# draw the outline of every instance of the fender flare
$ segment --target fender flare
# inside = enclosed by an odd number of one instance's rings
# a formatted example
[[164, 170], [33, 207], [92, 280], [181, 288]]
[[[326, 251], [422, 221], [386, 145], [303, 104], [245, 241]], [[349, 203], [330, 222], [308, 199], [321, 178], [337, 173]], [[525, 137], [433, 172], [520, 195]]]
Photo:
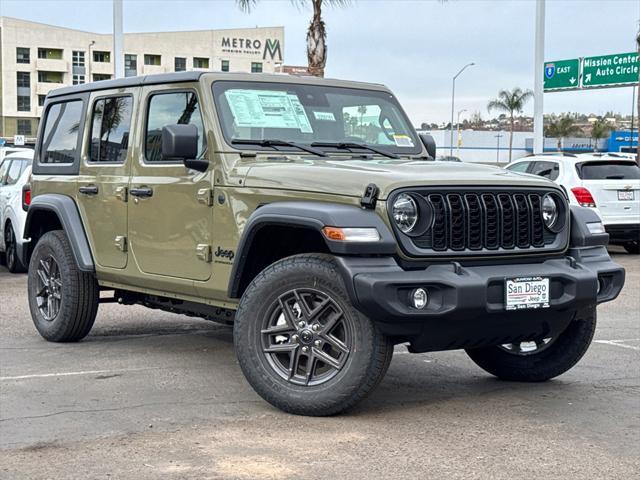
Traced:
[[609, 241], [609, 233], [594, 234], [589, 231], [587, 223], [603, 222], [598, 214], [589, 208], [575, 205], [570, 205], [571, 218], [570, 245], [572, 248], [581, 247], [606, 246]]
[[[398, 249], [394, 236], [378, 214], [372, 210], [363, 209], [353, 205], [307, 201], [298, 202], [276, 202], [261, 206], [252, 213], [243, 229], [233, 265], [228, 287], [228, 298], [238, 298], [242, 276], [253, 240], [262, 228], [275, 225], [300, 227], [317, 231], [323, 239], [329, 251], [335, 255], [394, 255]], [[367, 243], [349, 243], [327, 239], [321, 232], [324, 226], [341, 227], [371, 227], [376, 228], [380, 235], [380, 241]]]
[[[45, 194], [34, 197], [28, 209], [24, 233], [24, 238], [29, 239], [32, 235], [32, 220], [34, 216], [35, 212], [45, 211], [56, 215], [70, 243], [74, 258], [80, 270], [86, 272], [95, 272], [95, 265], [89, 244], [79, 211], [75, 202], [71, 197], [59, 194]], [[33, 225], [33, 228], [37, 228], [37, 225]]]

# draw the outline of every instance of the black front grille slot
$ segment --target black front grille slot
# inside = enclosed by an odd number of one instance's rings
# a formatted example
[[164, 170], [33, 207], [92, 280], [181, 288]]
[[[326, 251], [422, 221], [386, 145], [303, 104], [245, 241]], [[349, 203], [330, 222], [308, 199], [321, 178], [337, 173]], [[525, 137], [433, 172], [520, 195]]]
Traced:
[[494, 192], [481, 192], [460, 190], [437, 193], [425, 193], [424, 197], [433, 212], [433, 221], [430, 228], [422, 235], [412, 238], [413, 243], [419, 247], [441, 252], [446, 251], [458, 252], [468, 250], [506, 250], [540, 248], [552, 242], [555, 236], [550, 237], [544, 226], [542, 215], [542, 193], [498, 190]]

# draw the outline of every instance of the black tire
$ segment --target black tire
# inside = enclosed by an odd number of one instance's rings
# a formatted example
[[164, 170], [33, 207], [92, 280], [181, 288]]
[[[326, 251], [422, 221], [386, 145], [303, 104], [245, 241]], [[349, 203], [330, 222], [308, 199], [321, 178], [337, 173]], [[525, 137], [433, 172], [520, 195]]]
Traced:
[[[93, 274], [80, 271], [77, 266], [69, 242], [63, 230], [48, 232], [42, 236], [35, 247], [30, 261], [28, 277], [28, 291], [29, 305], [34, 325], [42, 337], [51, 342], [72, 342], [80, 340], [88, 334], [95, 321], [99, 300], [99, 287]], [[51, 318], [47, 318], [48, 301], [42, 302], [46, 293], [46, 301], [51, 297], [52, 305], [57, 306], [57, 310], [52, 308], [50, 312]], [[56, 281], [46, 280], [52, 287], [46, 287], [42, 277], [51, 279], [55, 277]], [[51, 272], [47, 278], [47, 272]]]
[[489, 373], [503, 380], [526, 382], [542, 382], [563, 374], [574, 366], [585, 354], [592, 340], [596, 327], [596, 312], [595, 307], [582, 313], [556, 338], [537, 352], [523, 354], [511, 353], [504, 348], [498, 346], [466, 350], [467, 354], [476, 364]]
[[630, 242], [624, 245], [625, 250], [630, 254], [640, 254], [640, 242], [635, 241], [637, 242]]
[[5, 258], [7, 269], [12, 273], [21, 273], [26, 270], [17, 252], [16, 237], [11, 223], [8, 223], [5, 229]]
[[[273, 264], [260, 273], [247, 288], [240, 302], [234, 325], [234, 339], [236, 354], [245, 377], [259, 395], [274, 406], [288, 413], [315, 416], [333, 415], [350, 408], [360, 401], [375, 388], [385, 375], [393, 355], [393, 344], [377, 328], [372, 322], [353, 307], [332, 256], [316, 254], [307, 254], [286, 258]], [[328, 344], [314, 349], [310, 340], [303, 345], [304, 332], [310, 333], [310, 329], [298, 330], [299, 342], [294, 351], [286, 353], [291, 358], [298, 355], [293, 379], [286, 379], [273, 361], [274, 356], [264, 352], [265, 333], [263, 329], [265, 321], [277, 314], [276, 310], [280, 308], [280, 318], [284, 318], [285, 313], [283, 299], [292, 292], [303, 292], [302, 295], [310, 295], [303, 302], [307, 308], [303, 314], [296, 300], [288, 311], [294, 325], [287, 343], [291, 343], [301, 320], [314, 319], [312, 313], [320, 310], [312, 298], [326, 298], [330, 309], [335, 309], [332, 318], [340, 318], [340, 328], [347, 337], [343, 345], [351, 349], [339, 369], [323, 362], [320, 356], [322, 348], [333, 348]], [[303, 361], [308, 384], [295, 383], [303, 357], [304, 345], [311, 354]], [[317, 378], [326, 377], [318, 384], [310, 384], [307, 367], [310, 362], [312, 375], [324, 369], [326, 373], [320, 373]], [[315, 338], [319, 339], [322, 334], [334, 337], [335, 327], [323, 327]], [[300, 314], [293, 320], [296, 313]]]

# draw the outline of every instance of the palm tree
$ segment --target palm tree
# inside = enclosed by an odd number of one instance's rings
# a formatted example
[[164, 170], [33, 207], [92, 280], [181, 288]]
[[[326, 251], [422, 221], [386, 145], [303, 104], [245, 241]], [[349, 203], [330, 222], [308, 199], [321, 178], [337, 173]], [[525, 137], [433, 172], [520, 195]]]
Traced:
[[564, 115], [556, 120], [554, 120], [545, 128], [545, 136], [550, 137], [555, 137], [558, 139], [557, 146], [558, 151], [562, 150], [563, 138], [582, 133], [582, 129], [573, 123], [573, 119], [566, 115]]
[[599, 119], [592, 125], [591, 137], [595, 143], [595, 148], [594, 146], [595, 151], [598, 151], [597, 144], [599, 139], [605, 138], [609, 133], [612, 128], [604, 119]]
[[517, 87], [510, 91], [504, 90], [499, 91], [497, 98], [489, 102], [487, 106], [488, 111], [497, 110], [509, 113], [510, 123], [509, 158], [509, 162], [511, 162], [512, 156], [512, 151], [514, 124], [514, 114], [522, 112], [524, 106], [533, 96], [533, 92], [529, 90], [523, 90]]
[[[313, 8], [313, 16], [307, 32], [307, 46], [308, 68], [309, 73], [314, 76], [323, 77], [327, 58], [326, 31], [324, 22], [322, 18], [322, 9], [323, 3], [338, 6], [347, 6], [352, 0], [311, 0]], [[253, 7], [258, 3], [258, 0], [235, 0], [240, 8], [246, 12], [250, 12]], [[308, 0], [289, 0], [293, 3], [299, 5], [306, 3]]]

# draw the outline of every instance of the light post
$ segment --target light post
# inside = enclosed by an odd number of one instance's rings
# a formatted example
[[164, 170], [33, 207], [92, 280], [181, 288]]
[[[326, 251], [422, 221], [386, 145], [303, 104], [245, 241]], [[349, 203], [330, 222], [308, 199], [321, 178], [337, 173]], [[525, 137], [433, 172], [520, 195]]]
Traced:
[[462, 109], [458, 111], [457, 116], [457, 143], [456, 141], [457, 147], [457, 155], [459, 158], [460, 140], [460, 116], [462, 113], [467, 111], [466, 109]]
[[90, 75], [92, 58], [91, 51], [92, 48], [95, 44], [95, 40], [93, 40], [89, 43], [88, 48], [88, 55], [86, 61], [86, 77], [85, 82], [87, 83], [91, 82], [91, 77]]
[[496, 163], [499, 164], [499, 158], [500, 140], [503, 136], [502, 134], [498, 133], [495, 137], [497, 140], [497, 144]]
[[451, 108], [450, 141], [450, 157], [453, 153], [453, 129], [454, 115], [455, 107], [454, 109], [455, 97], [455, 82], [458, 76], [467, 68], [476, 64], [472, 62], [467, 64], [459, 70], [457, 74], [453, 77], [452, 82], [452, 95]]

